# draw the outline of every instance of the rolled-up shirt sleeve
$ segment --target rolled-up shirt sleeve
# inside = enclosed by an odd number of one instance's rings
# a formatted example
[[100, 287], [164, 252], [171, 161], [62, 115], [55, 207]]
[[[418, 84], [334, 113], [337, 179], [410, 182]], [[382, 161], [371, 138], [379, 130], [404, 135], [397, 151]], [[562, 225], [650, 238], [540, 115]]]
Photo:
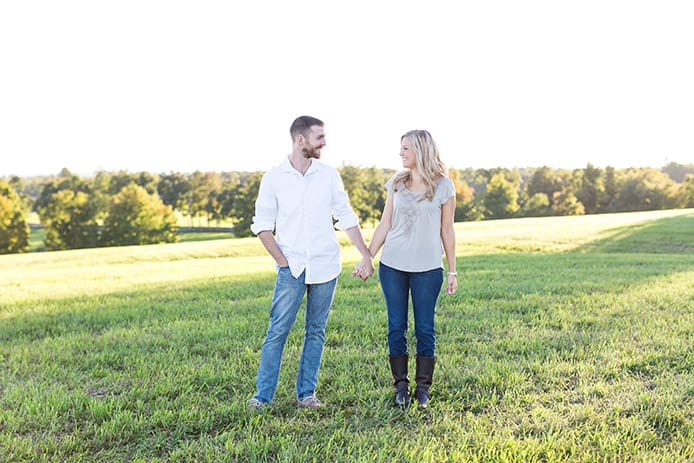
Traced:
[[255, 204], [255, 214], [250, 228], [253, 234], [257, 235], [263, 231], [274, 231], [278, 212], [278, 207], [271, 180], [268, 175], [264, 175], [261, 181], [257, 198]]
[[337, 221], [335, 227], [340, 230], [345, 230], [359, 225], [359, 221], [358, 217], [351, 208], [348, 197], [341, 178], [337, 172], [335, 172], [335, 180], [336, 185], [333, 191], [332, 198], [333, 202], [332, 207], [332, 212], [333, 216]]

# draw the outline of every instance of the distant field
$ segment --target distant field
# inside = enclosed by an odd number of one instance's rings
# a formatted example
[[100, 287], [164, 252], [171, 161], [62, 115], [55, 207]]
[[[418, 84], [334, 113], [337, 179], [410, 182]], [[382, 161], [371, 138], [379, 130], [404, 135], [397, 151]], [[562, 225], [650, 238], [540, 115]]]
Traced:
[[[199, 217], [191, 218], [182, 214], [178, 211], [174, 211], [179, 226], [184, 227], [232, 227], [233, 225], [230, 220], [216, 221], [207, 219], [203, 217]], [[40, 224], [41, 222], [38, 213], [31, 211], [27, 217], [27, 222], [31, 224]]]
[[[184, 229], [187, 227], [214, 228], [233, 228], [233, 224], [229, 221], [209, 221], [203, 218], [196, 218], [191, 220], [189, 217], [184, 216], [177, 212], [176, 215], [178, 222], [178, 226]], [[232, 237], [229, 232], [197, 232], [187, 232], [178, 234], [181, 242], [196, 241], [203, 241], [219, 239], [226, 239]], [[31, 229], [28, 252], [44, 251], [45, 229]], [[40, 225], [41, 222], [37, 213], [31, 212], [27, 219], [28, 223], [34, 225]]]
[[[194, 232], [179, 233], [179, 241], [182, 242], [205, 241], [224, 239], [229, 239], [234, 236], [228, 232], [211, 232], [198, 231]], [[44, 229], [31, 229], [28, 252], [45, 251], [45, 246], [44, 242], [46, 233]]]
[[329, 324], [318, 394], [327, 406], [314, 412], [294, 408], [294, 381], [302, 339], [302, 313], [288, 341], [275, 405], [262, 414], [249, 413], [244, 405], [252, 394], [274, 280], [274, 266], [256, 238], [202, 240], [204, 235], [176, 244], [1, 255], [0, 259], [0, 461], [57, 462], [165, 461], [334, 462], [567, 462], [694, 462], [694, 209], [652, 212], [456, 223], [459, 293], [441, 297], [437, 313], [437, 366], [431, 406], [427, 411], [393, 409], [385, 337], [386, 316], [377, 277], [364, 283], [348, 276], [359, 255], [348, 245], [343, 250], [344, 266]]

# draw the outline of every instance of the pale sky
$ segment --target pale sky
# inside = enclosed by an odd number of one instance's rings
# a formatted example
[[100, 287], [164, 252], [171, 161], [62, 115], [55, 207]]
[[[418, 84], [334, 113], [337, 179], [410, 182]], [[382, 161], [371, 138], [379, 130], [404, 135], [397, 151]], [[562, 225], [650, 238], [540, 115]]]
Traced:
[[324, 119], [327, 141], [322, 160], [336, 167], [344, 163], [365, 167], [400, 168], [399, 137], [410, 129], [428, 129], [437, 141], [444, 162], [454, 168], [531, 167], [582, 168], [588, 163], [603, 167], [663, 167], [667, 162], [694, 163], [694, 3], [690, 0], [474, 1], [253, 1], [21, 1], [0, 2], [0, 176], [56, 174], [64, 167], [85, 176], [99, 170], [168, 172], [265, 170], [281, 162], [292, 146], [287, 128], [297, 115], [308, 114]]

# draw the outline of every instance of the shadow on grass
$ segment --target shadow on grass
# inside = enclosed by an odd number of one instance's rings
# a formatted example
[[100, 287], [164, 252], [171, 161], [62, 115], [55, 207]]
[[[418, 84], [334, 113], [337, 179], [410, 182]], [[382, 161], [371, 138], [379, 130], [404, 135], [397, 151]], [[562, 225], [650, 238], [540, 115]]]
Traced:
[[178, 282], [153, 286], [145, 290], [124, 291], [70, 298], [49, 299], [15, 304], [17, 308], [0, 321], [0, 342], [24, 339], [39, 340], [43, 338], [91, 332], [97, 334], [107, 330], [124, 329], [135, 326], [157, 325], [165, 321], [174, 322], [185, 320], [204, 320], [208, 317], [216, 318], [223, 316], [242, 318], [258, 308], [258, 304], [269, 305], [274, 282], [264, 276], [239, 275], [214, 283], [194, 283], [186, 284]]
[[636, 226], [620, 227], [609, 231], [610, 235], [605, 238], [592, 242], [576, 250], [576, 252], [603, 253], [653, 253], [676, 254], [694, 254], [694, 214], [652, 220]]

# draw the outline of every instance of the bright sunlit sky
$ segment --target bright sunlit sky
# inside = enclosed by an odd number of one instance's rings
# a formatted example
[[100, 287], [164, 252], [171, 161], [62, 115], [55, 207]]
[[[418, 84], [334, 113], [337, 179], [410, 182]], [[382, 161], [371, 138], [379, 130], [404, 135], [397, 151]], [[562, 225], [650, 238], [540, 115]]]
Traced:
[[689, 0], [475, 1], [271, 1], [243, 2], [229, 1], [4, 1], [0, 5], [0, 176], [56, 174], [64, 167], [84, 176], [102, 170], [168, 172], [265, 170], [279, 163], [290, 150], [289, 125], [297, 115], [308, 114], [324, 119], [327, 141], [322, 160], [330, 164], [399, 168], [399, 136], [413, 128], [428, 129], [437, 141], [444, 163], [455, 168], [532, 167], [580, 168], [589, 163], [602, 167], [663, 167], [667, 162], [694, 163], [694, 2]]

